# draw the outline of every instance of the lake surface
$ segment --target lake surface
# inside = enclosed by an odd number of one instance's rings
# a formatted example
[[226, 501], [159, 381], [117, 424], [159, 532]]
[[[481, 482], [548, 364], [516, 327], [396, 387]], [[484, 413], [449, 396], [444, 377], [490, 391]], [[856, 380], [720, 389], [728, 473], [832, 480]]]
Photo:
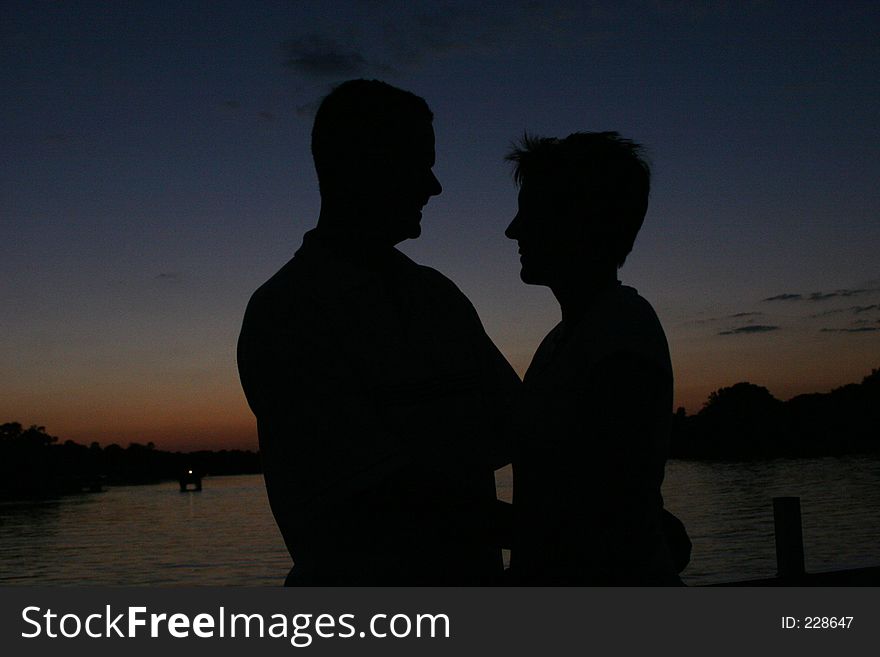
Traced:
[[[64, 497], [52, 501], [0, 503], [0, 585], [136, 585], [159, 586], [213, 585], [280, 585], [292, 564], [270, 512], [261, 475], [205, 478], [202, 492], [181, 493], [176, 482], [145, 486], [115, 487], [103, 493]], [[880, 458], [852, 457], [741, 463], [702, 463], [670, 461], [663, 491], [667, 507], [685, 522], [693, 543], [693, 557], [683, 576], [690, 585], [774, 576], [776, 570], [772, 502], [774, 496], [801, 496], [807, 570], [813, 571], [880, 565]], [[502, 470], [497, 477], [499, 497], [511, 499], [510, 470]]]

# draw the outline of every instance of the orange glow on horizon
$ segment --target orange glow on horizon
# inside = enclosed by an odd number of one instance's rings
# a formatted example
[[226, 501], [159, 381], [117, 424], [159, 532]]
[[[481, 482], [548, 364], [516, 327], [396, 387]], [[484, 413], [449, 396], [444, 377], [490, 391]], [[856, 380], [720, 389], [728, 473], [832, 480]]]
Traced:
[[[106, 386], [77, 390], [77, 394], [29, 394], [7, 395], [0, 406], [0, 421], [44, 426], [50, 434], [86, 445], [94, 441], [104, 446], [115, 442], [124, 447], [133, 442], [144, 444], [152, 442], [160, 449], [171, 451], [238, 449], [257, 450], [256, 422], [231, 372], [224, 384], [218, 383], [199, 389], [176, 386], [171, 389], [116, 390], [112, 395]], [[712, 391], [743, 381], [766, 387], [777, 399], [786, 400], [800, 394], [817, 392], [822, 393], [849, 383], [858, 383], [880, 365], [871, 340], [867, 339], [846, 348], [829, 349], [827, 341], [812, 339], [793, 341], [771, 341], [755, 336], [734, 341], [698, 342], [689, 341], [671, 342], [675, 375], [675, 408], [684, 407], [689, 414], [698, 413]], [[519, 359], [512, 360], [517, 373], [522, 376], [530, 360], [521, 349]]]

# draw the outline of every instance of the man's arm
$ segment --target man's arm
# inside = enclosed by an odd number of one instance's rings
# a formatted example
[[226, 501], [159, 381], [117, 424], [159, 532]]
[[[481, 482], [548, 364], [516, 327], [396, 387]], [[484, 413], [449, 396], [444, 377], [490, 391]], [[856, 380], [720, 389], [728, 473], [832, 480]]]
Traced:
[[295, 513], [299, 521], [328, 507], [335, 507], [382, 481], [389, 473], [405, 468], [413, 458], [404, 437], [386, 431], [351, 367], [316, 308], [301, 303], [294, 318], [267, 312], [258, 301], [249, 307], [239, 342], [238, 357], [241, 379], [250, 405], [257, 418], [265, 477], [275, 516]]

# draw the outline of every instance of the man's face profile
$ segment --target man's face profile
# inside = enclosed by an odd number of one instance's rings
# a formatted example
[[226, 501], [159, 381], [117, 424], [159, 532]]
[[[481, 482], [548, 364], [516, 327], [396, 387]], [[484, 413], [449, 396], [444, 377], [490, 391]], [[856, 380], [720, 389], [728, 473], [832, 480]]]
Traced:
[[393, 224], [401, 239], [412, 239], [420, 236], [422, 211], [431, 197], [441, 193], [442, 187], [432, 171], [435, 161], [435, 141], [433, 129], [429, 123], [423, 122], [412, 127], [408, 136], [395, 146], [387, 172], [387, 193], [389, 208], [387, 220]]
[[385, 242], [396, 244], [404, 240], [418, 238], [421, 233], [422, 210], [431, 197], [441, 193], [442, 187], [432, 171], [435, 162], [434, 135], [430, 122], [421, 121], [397, 127], [392, 134], [377, 136], [377, 147], [360, 159], [357, 175], [364, 205], [368, 208], [372, 228]]

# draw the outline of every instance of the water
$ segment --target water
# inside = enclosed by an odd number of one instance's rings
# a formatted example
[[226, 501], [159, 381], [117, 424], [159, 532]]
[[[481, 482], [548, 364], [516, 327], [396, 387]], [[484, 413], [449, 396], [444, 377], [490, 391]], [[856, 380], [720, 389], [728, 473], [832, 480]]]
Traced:
[[[200, 493], [180, 493], [176, 482], [147, 486], [117, 487], [103, 493], [66, 497], [51, 501], [0, 503], [0, 584], [185, 586], [190, 585], [280, 585], [291, 563], [269, 509], [261, 475], [207, 478]], [[771, 499], [775, 496], [801, 496], [807, 570], [816, 571], [880, 564], [880, 458], [781, 460], [753, 464], [669, 462], [664, 490], [666, 506], [685, 522], [694, 545], [692, 560], [683, 577], [689, 585], [773, 576], [776, 570]], [[511, 491], [509, 469], [498, 474], [499, 497], [510, 500]]]
[[819, 459], [777, 460], [749, 464], [737, 463], [700, 463], [675, 461], [668, 463], [664, 492], [665, 506], [685, 522], [693, 544], [692, 560], [682, 577], [689, 585], [769, 577], [776, 574], [776, 560], [772, 505], [772, 498], [779, 496], [800, 496], [806, 570], [812, 572], [880, 565], [880, 459], [862, 457], [830, 458]]
[[205, 478], [203, 491], [180, 493], [178, 482], [110, 488], [107, 492], [65, 497], [53, 501], [0, 504], [0, 584], [185, 586], [190, 585], [280, 585], [292, 564], [270, 511], [261, 475]]

